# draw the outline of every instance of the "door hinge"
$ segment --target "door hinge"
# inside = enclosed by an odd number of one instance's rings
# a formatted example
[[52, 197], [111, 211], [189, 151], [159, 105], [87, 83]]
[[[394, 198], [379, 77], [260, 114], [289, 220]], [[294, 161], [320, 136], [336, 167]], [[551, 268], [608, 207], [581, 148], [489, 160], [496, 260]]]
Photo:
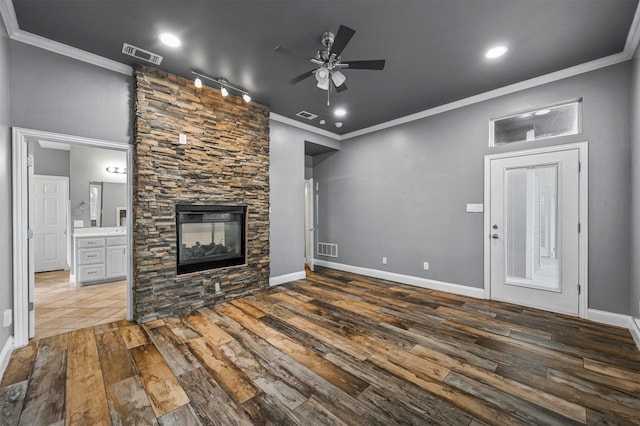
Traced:
[[578, 293], [580, 296], [581, 292], [581, 286], [582, 285], [578, 284]]
[[578, 233], [582, 232], [581, 231], [581, 224], [582, 223], [578, 222]]
[[28, 310], [31, 311], [35, 310], [34, 309], [34, 302], [29, 302], [28, 306]]
[[581, 162], [579, 162], [578, 165], [578, 171], [580, 174], [581, 170]]
[[34, 231], [32, 229], [28, 229], [27, 232], [27, 237], [28, 239], [32, 239], [34, 236]]
[[34, 163], [33, 155], [32, 157], [31, 155], [27, 157], [27, 162], [26, 160], [27, 166], [28, 167], [33, 167]]

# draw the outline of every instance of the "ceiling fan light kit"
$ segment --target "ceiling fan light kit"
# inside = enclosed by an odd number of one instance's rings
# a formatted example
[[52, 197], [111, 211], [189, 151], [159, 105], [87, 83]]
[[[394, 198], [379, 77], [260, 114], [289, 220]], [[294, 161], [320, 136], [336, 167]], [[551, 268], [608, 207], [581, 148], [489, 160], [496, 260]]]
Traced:
[[227, 79], [221, 77], [215, 78], [199, 72], [193, 71], [192, 72], [196, 77], [194, 81], [195, 88], [203, 88], [202, 78], [215, 83], [220, 86], [221, 95], [226, 98], [230, 94], [229, 90], [233, 91], [243, 98], [243, 100], [247, 103], [251, 102], [252, 99], [248, 92], [241, 89], [230, 84]]
[[319, 89], [327, 91], [327, 105], [330, 106], [330, 94], [333, 87], [338, 93], [347, 90], [346, 82], [346, 76], [340, 71], [348, 69], [375, 70], [383, 70], [385, 65], [385, 60], [343, 61], [341, 56], [342, 52], [355, 33], [355, 30], [341, 24], [337, 33], [325, 32], [321, 38], [321, 42], [324, 49], [318, 51], [315, 57], [309, 58], [294, 51], [281, 46], [276, 46], [275, 51], [284, 54], [311, 62], [319, 67], [306, 72], [290, 80], [288, 84], [295, 84], [315, 74], [317, 83], [316, 85]]

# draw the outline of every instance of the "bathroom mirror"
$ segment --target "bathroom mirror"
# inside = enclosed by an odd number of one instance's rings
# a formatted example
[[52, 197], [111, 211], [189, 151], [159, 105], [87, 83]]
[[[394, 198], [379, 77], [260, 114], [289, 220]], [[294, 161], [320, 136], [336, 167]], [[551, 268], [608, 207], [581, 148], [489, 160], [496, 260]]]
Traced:
[[102, 227], [102, 194], [103, 186], [102, 182], [90, 182], [89, 189], [90, 220], [90, 227]]

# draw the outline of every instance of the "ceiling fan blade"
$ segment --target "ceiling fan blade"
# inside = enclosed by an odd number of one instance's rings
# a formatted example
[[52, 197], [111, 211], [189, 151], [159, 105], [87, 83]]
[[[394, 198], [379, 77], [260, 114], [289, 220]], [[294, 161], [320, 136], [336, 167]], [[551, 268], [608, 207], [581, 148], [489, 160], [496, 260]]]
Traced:
[[279, 53], [280, 53], [300, 59], [307, 61], [311, 60], [310, 59], [310, 58], [297, 52], [282, 46], [278, 45], [279, 46], [276, 46], [274, 50]]
[[352, 61], [342, 62], [341, 65], [347, 65], [347, 69], [352, 69], [375, 70], [383, 70], [385, 65], [385, 60], [363, 60], [361, 61]]
[[331, 48], [331, 53], [336, 55], [336, 57], [340, 55], [348, 43], [355, 33], [355, 30], [345, 26], [341, 25], [340, 26], [334, 40], [333, 44]]
[[295, 84], [313, 75], [316, 70], [317, 69], [313, 69], [295, 77], [288, 81], [290, 82], [287, 83], [291, 84]]
[[342, 92], [348, 89], [348, 88], [345, 82], [339, 86], [335, 86], [335, 83], [334, 86], [335, 87], [337, 92]]

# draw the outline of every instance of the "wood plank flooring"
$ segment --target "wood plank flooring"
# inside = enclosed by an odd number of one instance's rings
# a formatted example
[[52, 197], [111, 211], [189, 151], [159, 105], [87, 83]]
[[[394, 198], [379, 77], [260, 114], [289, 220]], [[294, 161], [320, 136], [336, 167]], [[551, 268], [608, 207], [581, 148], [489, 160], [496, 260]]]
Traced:
[[640, 424], [640, 354], [627, 330], [509, 304], [479, 300], [321, 268], [304, 280], [280, 286], [255, 296], [148, 323], [141, 326], [122, 320], [32, 341], [29, 345], [14, 352], [0, 386], [0, 425], [145, 425], [239, 425], [262, 424], [287, 425], [501, 424]]

